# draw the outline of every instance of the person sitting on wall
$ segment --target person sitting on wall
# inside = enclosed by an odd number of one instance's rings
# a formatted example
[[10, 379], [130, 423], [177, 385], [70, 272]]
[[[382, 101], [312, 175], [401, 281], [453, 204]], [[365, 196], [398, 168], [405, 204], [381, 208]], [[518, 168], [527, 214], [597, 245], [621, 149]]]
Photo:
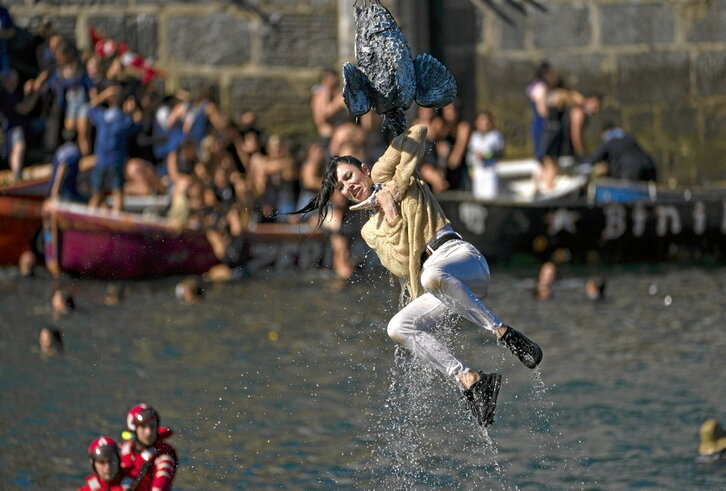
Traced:
[[602, 128], [600, 144], [589, 160], [593, 165], [604, 161], [607, 165], [607, 175], [612, 178], [642, 181], [655, 181], [657, 176], [656, 168], [652, 158], [639, 144], [635, 137], [611, 123], [606, 123]]

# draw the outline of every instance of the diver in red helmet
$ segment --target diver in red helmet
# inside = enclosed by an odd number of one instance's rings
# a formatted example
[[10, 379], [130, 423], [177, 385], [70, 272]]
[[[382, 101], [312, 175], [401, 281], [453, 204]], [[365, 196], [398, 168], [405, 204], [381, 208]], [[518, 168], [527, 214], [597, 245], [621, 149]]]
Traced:
[[88, 449], [88, 455], [90, 459], [93, 475], [87, 476], [85, 485], [77, 490], [79, 491], [119, 491], [132, 489], [131, 486], [134, 481], [120, 465], [120, 455], [117, 443], [113, 439], [103, 436], [93, 440]]
[[156, 410], [146, 404], [138, 404], [131, 409], [127, 415], [127, 427], [131, 438], [121, 444], [121, 465], [135, 480], [137, 491], [163, 491], [171, 489], [177, 465], [177, 458], [175, 449], [164, 440], [172, 435], [172, 430], [159, 426], [160, 418]]

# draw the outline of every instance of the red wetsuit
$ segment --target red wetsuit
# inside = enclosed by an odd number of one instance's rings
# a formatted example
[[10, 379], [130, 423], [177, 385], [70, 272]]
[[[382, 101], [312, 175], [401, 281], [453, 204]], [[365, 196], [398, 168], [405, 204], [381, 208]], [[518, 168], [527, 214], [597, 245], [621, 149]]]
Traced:
[[121, 469], [117, 478], [110, 482], [107, 482], [101, 479], [95, 474], [87, 476], [86, 481], [86, 485], [78, 489], [78, 491], [125, 491], [129, 490], [133, 480], [124, 469]]
[[172, 430], [160, 426], [156, 442], [150, 447], [141, 452], [137, 451], [134, 447], [134, 441], [130, 440], [124, 442], [120, 445], [121, 465], [135, 480], [143, 472], [143, 476], [136, 487], [136, 491], [166, 491], [171, 489], [177, 465], [176, 451], [173, 447], [162, 440], [172, 435]]

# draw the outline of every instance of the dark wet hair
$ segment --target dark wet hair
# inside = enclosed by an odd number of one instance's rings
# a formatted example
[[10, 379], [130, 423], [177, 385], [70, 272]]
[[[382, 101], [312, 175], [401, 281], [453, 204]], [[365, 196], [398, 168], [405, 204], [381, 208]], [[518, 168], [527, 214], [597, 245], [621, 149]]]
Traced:
[[67, 292], [63, 292], [63, 300], [66, 307], [71, 310], [75, 310], [75, 303], [73, 297], [68, 293]]
[[63, 343], [62, 334], [60, 330], [56, 328], [52, 327], [45, 327], [40, 329], [40, 333], [45, 330], [49, 331], [51, 338], [51, 349], [52, 349], [58, 352], [62, 352], [64, 347]]
[[50, 295], [51, 302], [56, 292], [60, 292], [63, 303], [69, 310], [75, 310], [75, 303], [72, 295], [64, 291], [59, 286], [54, 286], [51, 291], [51, 297]]
[[302, 208], [291, 214], [305, 214], [316, 211], [319, 218], [317, 228], [321, 227], [326, 218], [330, 208], [330, 203], [337, 184], [337, 177], [336, 170], [339, 163], [351, 164], [359, 168], [364, 164], [358, 159], [349, 155], [344, 156], [335, 156], [327, 163], [323, 172], [320, 191]]

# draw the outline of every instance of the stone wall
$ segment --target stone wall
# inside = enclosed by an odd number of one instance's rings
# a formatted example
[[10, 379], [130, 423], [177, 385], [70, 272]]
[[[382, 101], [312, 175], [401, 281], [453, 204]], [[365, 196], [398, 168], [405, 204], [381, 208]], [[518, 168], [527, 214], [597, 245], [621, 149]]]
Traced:
[[[396, 15], [415, 52], [427, 50], [441, 57], [459, 81], [464, 116], [472, 117], [476, 110], [492, 109], [508, 139], [508, 156], [529, 156], [529, 112], [523, 93], [537, 63], [544, 58], [554, 63], [572, 87], [585, 91], [598, 91], [607, 95], [604, 111], [591, 122], [587, 135], [592, 147], [597, 141], [597, 130], [605, 120], [612, 120], [633, 132], [656, 157], [663, 176], [691, 182], [726, 178], [723, 155], [726, 151], [726, 0], [539, 0], [546, 12], [527, 5], [527, 16], [501, 2], [501, 12], [512, 21], [507, 23], [480, 0], [391, 0], [386, 3]], [[153, 58], [168, 74], [167, 89], [213, 84], [217, 89], [221, 104], [232, 112], [252, 108], [267, 128], [283, 134], [314, 133], [308, 105], [310, 92], [323, 67], [336, 67], [352, 53], [352, 0], [5, 0], [18, 24], [35, 26], [43, 19], [51, 19], [60, 31], [75, 38], [81, 47], [88, 47], [87, 27], [93, 25], [106, 35], [127, 41], [133, 50]]]
[[338, 66], [336, 0], [95, 0], [5, 0], [18, 26], [34, 28], [43, 20], [50, 20], [60, 32], [74, 39], [81, 48], [89, 48], [88, 27], [93, 26], [106, 36], [127, 42], [131, 50], [152, 58], [167, 75], [165, 85], [167, 90], [208, 86], [215, 86], [221, 105], [231, 112], [249, 109], [257, 112], [263, 126], [287, 135], [314, 132], [308, 103], [311, 87], [317, 82], [322, 68]]
[[[547, 8], [547, 13], [528, 8], [528, 15], [524, 16], [512, 9], [502, 8], [514, 22], [509, 24], [487, 9], [478, 9], [482, 28], [477, 46], [477, 109], [493, 108], [509, 138], [509, 153], [526, 154], [529, 148], [528, 131], [529, 112], [523, 97], [523, 91], [539, 60], [547, 59], [562, 73], [570, 86], [585, 91], [597, 91], [606, 94], [605, 108], [590, 124], [587, 137], [592, 146], [596, 144], [600, 126], [607, 120], [614, 121], [635, 134], [656, 158], [663, 177], [682, 182], [699, 182], [726, 178], [726, 27], [726, 0], [549, 0], [540, 2]], [[455, 0], [452, 4], [469, 3], [469, 0]]]

